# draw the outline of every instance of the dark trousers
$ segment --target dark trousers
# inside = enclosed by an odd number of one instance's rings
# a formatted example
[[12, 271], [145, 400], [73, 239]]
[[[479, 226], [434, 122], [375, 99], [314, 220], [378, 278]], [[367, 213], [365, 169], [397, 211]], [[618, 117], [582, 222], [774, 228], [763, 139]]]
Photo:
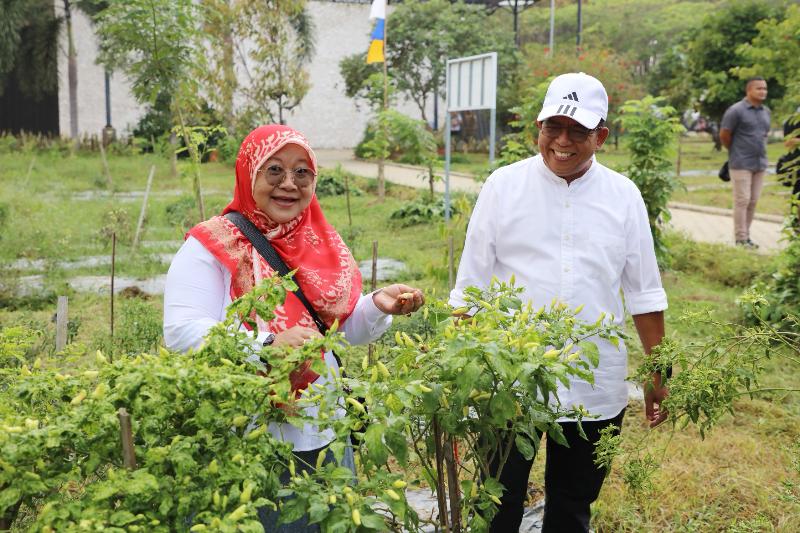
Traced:
[[[545, 492], [545, 509], [542, 533], [589, 533], [590, 504], [596, 500], [607, 473], [606, 469], [594, 465], [594, 449], [602, 430], [612, 424], [620, 428], [625, 412], [624, 408], [615, 418], [599, 421], [584, 421], [582, 425], [588, 441], [579, 436], [576, 422], [560, 423], [569, 447], [561, 446], [551, 439], [546, 439]], [[502, 503], [489, 528], [492, 533], [518, 533], [522, 519], [530, 471], [535, 457], [527, 462], [514, 445], [503, 468], [500, 481], [506, 489], [501, 499]], [[496, 472], [497, 464], [492, 464], [489, 470]]]
[[[259, 518], [266, 533], [320, 533], [320, 528], [318, 524], [308, 524], [309, 516], [304, 516], [289, 524], [278, 525], [280, 514], [268, 507], [260, 507], [258, 511]], [[292, 452], [296, 459], [296, 473], [300, 474], [304, 471], [313, 472], [320, 451], [326, 448], [321, 448], [316, 450], [306, 451], [298, 451]], [[355, 472], [354, 453], [352, 447], [345, 447], [345, 452], [340, 466], [344, 466], [353, 471], [355, 481]], [[289, 471], [284, 471], [280, 476], [281, 483], [287, 486], [290, 480]], [[334, 462], [335, 458], [332, 451], [328, 448], [324, 463]]]

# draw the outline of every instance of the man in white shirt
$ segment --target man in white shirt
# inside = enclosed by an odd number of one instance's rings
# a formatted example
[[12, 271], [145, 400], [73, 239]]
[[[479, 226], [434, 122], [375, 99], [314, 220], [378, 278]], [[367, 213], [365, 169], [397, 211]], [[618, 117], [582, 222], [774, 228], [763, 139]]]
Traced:
[[[523, 298], [541, 307], [554, 298], [573, 307], [584, 306], [578, 317], [593, 323], [603, 311], [618, 325], [624, 320], [622, 292], [647, 355], [664, 337], [663, 311], [668, 303], [660, 281], [646, 209], [638, 188], [627, 178], [599, 164], [594, 156], [610, 132], [604, 125], [607, 117], [608, 97], [600, 81], [583, 73], [568, 73], [553, 79], [537, 121], [540, 131], [537, 156], [498, 169], [487, 180], [479, 196], [469, 224], [455, 288], [449, 299], [454, 308], [464, 306], [463, 290], [470, 286], [488, 287], [492, 276], [508, 281], [512, 274], [524, 289]], [[575, 421], [559, 420], [570, 446], [565, 448], [548, 439], [545, 478], [546, 505], [543, 527], [544, 533], [589, 531], [590, 505], [597, 497], [607, 472], [594, 464], [594, 446], [602, 429], [612, 424], [620, 428], [627, 403], [627, 353], [623, 343], [619, 348], [597, 339], [601, 362], [595, 372], [595, 385], [574, 379], [569, 388], [559, 388], [559, 398], [563, 406], [582, 405], [597, 418], [582, 422], [589, 441], [579, 437]], [[500, 480], [506, 488], [498, 514], [492, 522], [491, 531], [506, 533], [519, 530], [531, 464], [515, 448], [503, 469]], [[652, 428], [667, 417], [660, 405], [667, 393], [657, 372], [645, 388], [646, 416]]]

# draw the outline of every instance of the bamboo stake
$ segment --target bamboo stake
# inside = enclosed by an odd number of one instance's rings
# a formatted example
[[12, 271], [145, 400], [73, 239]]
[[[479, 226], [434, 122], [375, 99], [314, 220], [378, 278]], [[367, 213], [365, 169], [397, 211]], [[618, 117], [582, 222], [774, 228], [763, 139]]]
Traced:
[[67, 343], [68, 329], [68, 300], [67, 296], [59, 296], [57, 300], [56, 336], [56, 352], [61, 352], [65, 347]]
[[[386, 59], [388, 39], [388, 16], [384, 20], [384, 26], [383, 45], [384, 49], [383, 66], [383, 79], [384, 83], [383, 108], [384, 114], [388, 109], [388, 68]], [[385, 199], [385, 165], [384, 154], [381, 152], [381, 157], [378, 162], [378, 181], [377, 185], [379, 200], [382, 201]], [[388, 135], [386, 121], [386, 116], [380, 125], [383, 131], [382, 135], [385, 141]]]
[[104, 144], [101, 139], [99, 143], [99, 147], [101, 155], [103, 166], [104, 175], [107, 183], [107, 187], [110, 192], [113, 190], [113, 183], [108, 164], [105, 151]]
[[33, 168], [34, 168], [36, 158], [33, 156], [29, 164], [28, 170], [25, 179], [24, 184], [24, 188], [27, 188]]
[[433, 424], [435, 450], [435, 454], [437, 478], [437, 500], [439, 511], [439, 516], [440, 524], [444, 529], [445, 533], [449, 532], [447, 507], [446, 506], [445, 495], [444, 464], [442, 442], [442, 433], [439, 427], [437, 418], [434, 415]]
[[351, 240], [352, 238], [352, 218], [350, 201], [349, 178], [349, 173], [345, 172], [344, 175], [344, 179], [346, 199], [346, 203], [348, 215], [348, 227]]
[[[371, 288], [372, 293], [376, 290], [377, 280], [377, 270], [378, 248], [378, 241], [373, 241], [372, 245]], [[368, 359], [372, 364], [375, 360], [374, 352], [375, 350], [375, 345], [371, 342], [368, 347]]]
[[145, 215], [150, 191], [155, 170], [155, 165], [151, 165], [141, 209], [137, 225], [137, 227], [132, 248], [135, 253], [139, 243], [139, 239]]
[[110, 292], [110, 339], [109, 360], [113, 362], [114, 321], [114, 296], [115, 268], [116, 246], [116, 233], [112, 232], [112, 252], [111, 269]]
[[132, 427], [130, 415], [124, 407], [118, 409], [118, 416], [120, 423], [120, 435], [122, 444], [123, 458], [124, 466], [130, 470], [134, 470], [137, 468], [134, 447], [132, 432]]

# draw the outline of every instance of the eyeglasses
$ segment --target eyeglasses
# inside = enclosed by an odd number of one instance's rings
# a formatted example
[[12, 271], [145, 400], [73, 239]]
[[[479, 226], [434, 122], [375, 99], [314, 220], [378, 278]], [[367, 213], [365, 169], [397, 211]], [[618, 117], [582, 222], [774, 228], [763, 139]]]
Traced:
[[303, 188], [309, 186], [313, 181], [316, 175], [310, 168], [298, 168], [291, 170], [285, 169], [278, 165], [269, 165], [258, 170], [257, 173], [265, 176], [267, 183], [272, 186], [280, 186], [289, 174], [294, 184], [299, 188]]
[[567, 130], [569, 139], [575, 142], [582, 142], [586, 141], [590, 134], [599, 130], [600, 128], [589, 129], [582, 126], [576, 125], [569, 126], [561, 124], [544, 121], [541, 127], [541, 133], [547, 137], [552, 138], [558, 138], [564, 129]]

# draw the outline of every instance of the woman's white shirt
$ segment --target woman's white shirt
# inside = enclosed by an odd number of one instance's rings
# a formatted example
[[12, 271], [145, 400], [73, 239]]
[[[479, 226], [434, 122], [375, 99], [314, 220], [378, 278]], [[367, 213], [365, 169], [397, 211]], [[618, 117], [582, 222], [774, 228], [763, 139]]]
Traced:
[[[231, 274], [196, 238], [189, 236], [172, 261], [167, 277], [164, 299], [164, 341], [168, 348], [183, 352], [201, 345], [205, 336], [212, 327], [225, 319], [226, 309], [231, 302], [230, 290]], [[371, 293], [360, 297], [353, 312], [340, 326], [340, 330], [350, 344], [365, 344], [377, 339], [391, 325], [391, 316], [381, 312], [374, 304]], [[320, 448], [333, 441], [334, 435], [330, 430], [320, 432], [313, 426], [307, 424], [301, 429], [291, 425], [271, 423], [269, 430], [275, 437], [293, 443], [296, 451], [306, 451]], [[329, 352], [325, 354], [326, 365], [335, 371], [339, 369], [333, 353]], [[305, 412], [309, 417], [316, 417], [317, 407], [308, 407]], [[261, 331], [255, 341], [260, 345], [269, 332]], [[314, 386], [329, 382], [326, 376], [320, 376]]]

